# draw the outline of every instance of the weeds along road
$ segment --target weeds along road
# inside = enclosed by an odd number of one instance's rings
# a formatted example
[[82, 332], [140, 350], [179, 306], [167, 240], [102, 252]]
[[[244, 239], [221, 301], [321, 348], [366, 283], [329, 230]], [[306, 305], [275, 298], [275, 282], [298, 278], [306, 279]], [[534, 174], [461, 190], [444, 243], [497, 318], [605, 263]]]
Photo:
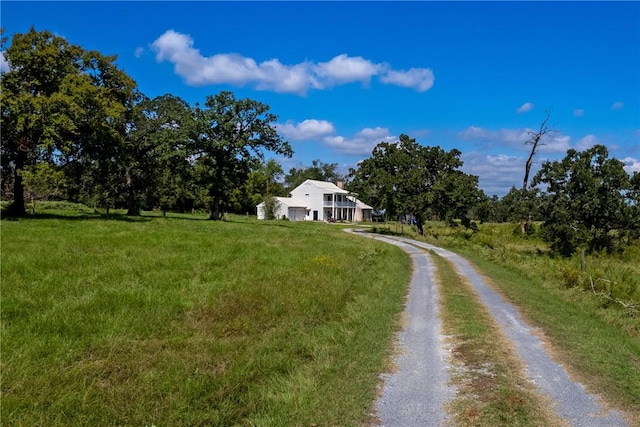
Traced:
[[536, 390], [554, 403], [553, 411], [571, 426], [603, 427], [608, 426], [628, 426], [620, 412], [609, 410], [601, 404], [596, 396], [587, 393], [582, 385], [571, 380], [562, 366], [551, 359], [531, 326], [525, 323], [514, 306], [504, 301], [500, 295], [487, 285], [483, 279], [467, 261], [453, 252], [425, 243], [399, 237], [378, 235], [361, 231], [355, 231], [361, 235], [399, 246], [411, 256], [414, 266], [414, 270], [404, 314], [406, 323], [399, 335], [399, 354], [395, 361], [394, 372], [383, 377], [384, 383], [381, 395], [376, 404], [377, 416], [382, 426], [435, 426], [448, 425], [445, 405], [455, 396], [455, 391], [449, 384], [448, 372], [451, 368], [443, 345], [444, 341], [438, 310], [438, 299], [433, 267], [428, 254], [424, 249], [431, 250], [453, 263], [458, 273], [467, 279], [507, 338], [511, 340], [518, 356], [525, 367], [525, 373]]

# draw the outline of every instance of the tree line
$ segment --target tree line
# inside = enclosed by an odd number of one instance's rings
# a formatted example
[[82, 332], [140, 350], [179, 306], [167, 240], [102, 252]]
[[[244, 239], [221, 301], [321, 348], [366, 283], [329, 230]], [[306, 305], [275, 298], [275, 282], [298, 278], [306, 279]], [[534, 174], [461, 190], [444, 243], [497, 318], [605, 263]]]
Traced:
[[640, 174], [628, 175], [620, 161], [610, 158], [604, 145], [580, 152], [571, 149], [562, 161], [546, 162], [528, 184], [532, 159], [547, 128], [548, 115], [530, 141], [532, 145], [522, 188], [513, 187], [504, 197], [488, 196], [478, 188], [478, 177], [462, 172], [461, 151], [421, 145], [407, 135], [401, 135], [397, 143], [380, 142], [368, 157], [342, 177], [337, 171], [337, 164], [314, 160], [310, 166], [290, 169], [286, 175], [278, 161], [266, 159], [266, 153], [291, 158], [293, 148], [275, 130], [276, 117], [265, 103], [250, 99], [237, 99], [231, 91], [207, 96], [203, 104], [192, 105], [172, 94], [149, 98], [140, 91], [135, 81], [116, 65], [116, 57], [87, 50], [49, 32], [32, 29], [25, 34], [15, 34], [5, 50], [6, 38], [2, 36], [2, 49], [10, 68], [1, 75], [2, 197], [13, 199], [7, 214], [25, 215], [25, 200], [52, 199], [75, 201], [103, 209], [126, 208], [129, 215], [139, 215], [142, 209], [159, 209], [164, 212], [208, 209], [210, 219], [220, 219], [224, 212], [253, 213], [257, 204], [274, 196], [283, 196], [306, 179], [345, 181], [346, 187], [389, 219], [410, 215], [421, 233], [424, 220], [435, 219], [473, 229], [477, 222], [520, 221], [522, 233], [531, 233], [533, 221], [543, 222], [540, 231], [556, 252], [566, 255], [579, 250], [615, 250], [638, 238], [640, 226]]

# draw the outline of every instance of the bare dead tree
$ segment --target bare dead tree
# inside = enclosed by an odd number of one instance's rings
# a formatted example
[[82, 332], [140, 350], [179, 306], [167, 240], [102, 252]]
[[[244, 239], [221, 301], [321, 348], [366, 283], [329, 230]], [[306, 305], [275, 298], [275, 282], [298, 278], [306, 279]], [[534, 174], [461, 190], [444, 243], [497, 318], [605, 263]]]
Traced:
[[[545, 118], [542, 122], [538, 131], [537, 132], [531, 131], [526, 132], [531, 136], [525, 143], [525, 145], [531, 145], [531, 151], [525, 166], [525, 173], [523, 181], [522, 192], [524, 198], [526, 195], [529, 179], [530, 171], [533, 163], [533, 159], [537, 151], [538, 147], [544, 145], [543, 139], [544, 135], [556, 132], [548, 127], [548, 122], [550, 118], [550, 114], [548, 111]], [[521, 217], [520, 223], [521, 234], [526, 234], [525, 219]], [[531, 214], [529, 213], [528, 221], [531, 222]]]

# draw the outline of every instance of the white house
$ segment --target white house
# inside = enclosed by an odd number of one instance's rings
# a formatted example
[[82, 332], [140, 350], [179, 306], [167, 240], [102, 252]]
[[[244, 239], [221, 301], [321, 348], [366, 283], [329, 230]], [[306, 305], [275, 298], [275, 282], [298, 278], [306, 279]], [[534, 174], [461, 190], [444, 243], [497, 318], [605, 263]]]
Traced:
[[[326, 221], [334, 220], [353, 221], [370, 221], [372, 208], [357, 199], [355, 194], [343, 189], [341, 183], [335, 184], [329, 182], [312, 180], [307, 180], [290, 192], [290, 198], [279, 197], [275, 198], [277, 202], [275, 217], [280, 218], [285, 217], [291, 220], [303, 220]], [[256, 206], [258, 219], [265, 219], [265, 206], [264, 202]]]

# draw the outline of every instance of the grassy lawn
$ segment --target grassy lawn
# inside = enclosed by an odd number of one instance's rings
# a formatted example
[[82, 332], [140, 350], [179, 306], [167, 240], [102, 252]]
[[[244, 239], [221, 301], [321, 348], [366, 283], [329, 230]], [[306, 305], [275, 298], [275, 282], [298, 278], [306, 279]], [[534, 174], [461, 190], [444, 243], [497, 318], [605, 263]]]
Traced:
[[385, 370], [410, 275], [409, 259], [399, 248], [344, 233], [338, 226], [314, 223], [268, 222], [233, 216], [227, 222], [212, 222], [196, 215], [125, 217], [118, 214], [107, 219], [88, 210], [45, 211], [40, 217], [1, 221], [2, 303], [1, 311], [2, 425], [262, 425], [360, 425], [366, 422], [381, 372]]

